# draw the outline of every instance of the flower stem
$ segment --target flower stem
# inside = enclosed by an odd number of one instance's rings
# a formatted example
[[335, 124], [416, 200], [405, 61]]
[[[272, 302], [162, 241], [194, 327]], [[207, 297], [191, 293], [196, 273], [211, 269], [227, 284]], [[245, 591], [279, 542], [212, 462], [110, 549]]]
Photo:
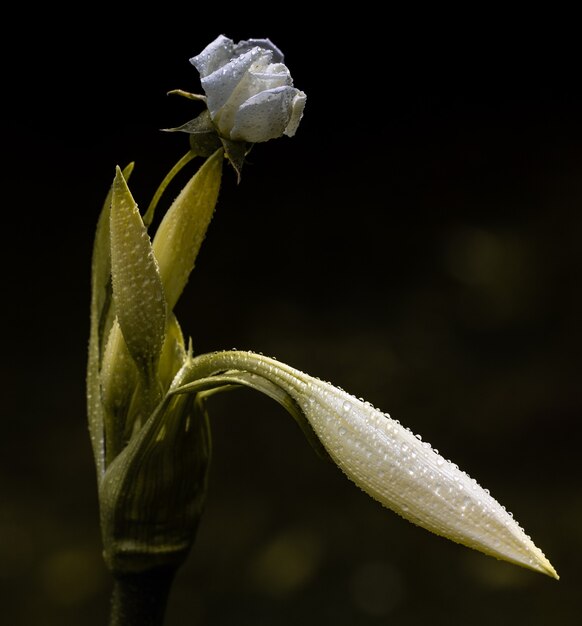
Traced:
[[165, 566], [139, 573], [115, 575], [109, 626], [163, 626], [168, 597], [176, 571], [175, 567]]
[[154, 212], [160, 198], [169, 184], [181, 169], [194, 158], [198, 156], [195, 151], [189, 150], [171, 169], [159, 185], [150, 203], [146, 212], [143, 217], [143, 220], [146, 227], [150, 225], [153, 220]]

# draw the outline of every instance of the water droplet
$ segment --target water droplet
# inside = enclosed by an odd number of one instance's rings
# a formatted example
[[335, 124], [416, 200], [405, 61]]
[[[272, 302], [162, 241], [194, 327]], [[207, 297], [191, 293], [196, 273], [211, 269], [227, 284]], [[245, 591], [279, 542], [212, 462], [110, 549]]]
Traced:
[[438, 457], [436, 462], [439, 467], [443, 465], [444, 463], [444, 459], [442, 457]]
[[349, 401], [345, 400], [343, 404], [343, 407], [342, 407], [345, 412], [349, 412], [351, 410], [352, 406], [352, 405]]

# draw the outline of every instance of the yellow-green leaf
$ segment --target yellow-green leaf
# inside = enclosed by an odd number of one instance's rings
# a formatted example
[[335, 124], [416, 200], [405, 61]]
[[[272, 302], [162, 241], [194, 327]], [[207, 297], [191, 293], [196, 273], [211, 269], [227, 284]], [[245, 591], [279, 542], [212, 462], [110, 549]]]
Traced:
[[[90, 322], [90, 333], [87, 375], [87, 404], [89, 427], [98, 474], [104, 471], [103, 409], [100, 398], [100, 373], [102, 353], [104, 349], [106, 329], [106, 321], [108, 317], [111, 299], [111, 262], [109, 229], [112, 188], [110, 188], [103, 205], [97, 225], [94, 240], [92, 260]], [[134, 164], [130, 163], [122, 172], [126, 180], [131, 174]]]
[[173, 309], [187, 282], [214, 212], [220, 187], [224, 151], [220, 149], [208, 158], [179, 194], [164, 217], [153, 240], [153, 250], [159, 266], [159, 270], [169, 311]]
[[165, 340], [160, 359], [158, 370], [162, 389], [167, 390], [176, 374], [185, 362], [186, 356], [186, 352], [183, 335], [179, 324], [175, 316], [170, 312], [167, 324]]
[[121, 171], [118, 167], [113, 185], [110, 221], [112, 283], [115, 312], [128, 349], [138, 368], [147, 378], [151, 378], [155, 371], [165, 337], [166, 319], [166, 302], [160, 276], [148, 234], [136, 204], [131, 194]]
[[[190, 381], [206, 380], [216, 374], [220, 378], [238, 376], [238, 372], [246, 372], [280, 387], [297, 405], [335, 463], [362, 490], [404, 518], [436, 534], [484, 553], [556, 578], [558, 574], [549, 561], [508, 511], [474, 480], [400, 423], [363, 400], [355, 397], [341, 389], [273, 359], [249, 352], [227, 351], [197, 356], [189, 362], [183, 380], [183, 388], [188, 390]], [[246, 384], [254, 385], [252, 377], [246, 379]], [[260, 391], [266, 391], [260, 386], [255, 386]]]
[[138, 371], [125, 343], [117, 318], [109, 333], [103, 355], [100, 376], [100, 400], [104, 427], [105, 449], [104, 469], [119, 454], [124, 444], [124, 434], [130, 427], [127, 422], [132, 400], [138, 380]]
[[210, 457], [210, 429], [202, 398], [183, 394], [179, 396], [166, 396], [145, 424], [108, 468], [100, 485], [100, 507], [105, 559], [110, 569], [117, 573], [138, 572], [156, 566], [180, 564], [187, 556], [194, 539], [206, 495], [207, 473]]

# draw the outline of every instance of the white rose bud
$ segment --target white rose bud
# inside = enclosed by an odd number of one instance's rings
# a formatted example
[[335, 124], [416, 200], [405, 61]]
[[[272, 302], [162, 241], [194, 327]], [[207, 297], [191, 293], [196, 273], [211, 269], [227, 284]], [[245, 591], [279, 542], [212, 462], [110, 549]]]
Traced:
[[306, 94], [294, 87], [290, 72], [283, 62], [283, 53], [268, 39], [248, 39], [235, 44], [231, 39], [221, 35], [190, 61], [200, 73], [201, 83], [207, 98], [207, 105], [212, 120], [220, 135], [227, 139], [252, 143], [264, 142], [285, 135], [290, 137], [294, 135], [301, 120], [306, 100]]

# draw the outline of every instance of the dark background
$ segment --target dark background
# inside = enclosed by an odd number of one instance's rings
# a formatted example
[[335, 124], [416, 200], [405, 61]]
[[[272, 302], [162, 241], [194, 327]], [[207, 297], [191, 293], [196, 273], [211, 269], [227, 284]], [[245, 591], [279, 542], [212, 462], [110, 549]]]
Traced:
[[137, 161], [130, 185], [139, 204], [146, 206], [159, 181], [186, 149], [186, 137], [158, 131], [195, 117], [198, 106], [165, 93], [174, 88], [199, 91], [197, 74], [187, 61], [221, 32], [234, 39], [269, 37], [284, 51], [296, 85], [309, 95], [298, 135], [254, 147], [239, 184], [226, 168], [218, 210], [177, 315], [198, 352], [233, 348], [258, 350], [334, 383], [386, 410], [461, 466], [510, 509], [562, 575], [560, 583], [468, 550], [410, 525], [365, 496], [332, 467], [317, 458], [290, 417], [270, 401], [246, 390], [214, 399], [211, 406], [215, 450], [208, 505], [191, 558], [180, 573], [170, 599], [167, 625], [287, 624], [387, 625], [578, 624], [582, 502], [579, 484], [581, 394], [579, 381], [582, 172], [582, 97], [577, 40], [569, 31], [570, 16], [539, 15], [535, 24], [506, 14], [375, 14], [363, 5], [330, 15], [327, 25], [313, 24], [307, 7], [248, 7], [238, 16], [225, 7], [186, 10], [168, 5], [147, 15], [142, 7], [127, 20], [118, 14], [49, 10], [8, 17], [3, 28], [16, 36], [3, 52], [3, 284], [2, 435], [0, 439], [0, 622], [13, 625], [105, 625], [111, 581], [101, 559], [95, 478], [86, 426], [84, 391], [92, 235], [115, 165]]

